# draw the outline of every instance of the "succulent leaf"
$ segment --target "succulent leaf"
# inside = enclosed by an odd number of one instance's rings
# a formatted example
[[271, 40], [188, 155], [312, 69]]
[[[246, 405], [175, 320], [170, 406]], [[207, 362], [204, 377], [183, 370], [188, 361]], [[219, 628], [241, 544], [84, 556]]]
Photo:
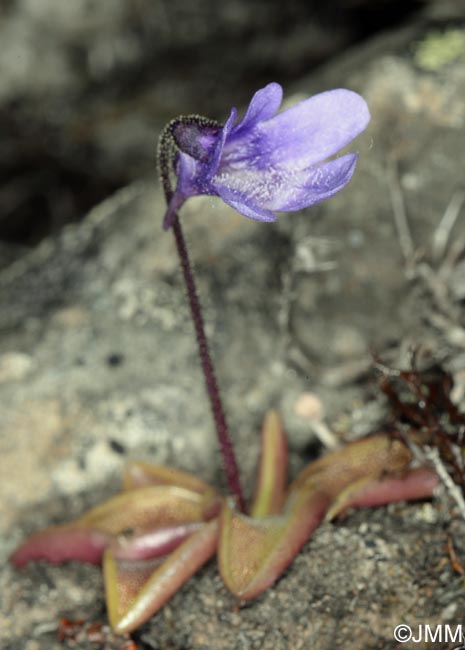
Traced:
[[143, 623], [161, 608], [198, 569], [214, 555], [217, 546], [218, 528], [217, 519], [206, 524], [182, 543], [159, 564], [154, 566], [153, 561], [132, 562], [118, 561], [111, 550], [107, 550], [104, 557], [104, 575], [107, 604], [110, 622], [116, 633], [130, 632]]
[[269, 411], [265, 418], [262, 433], [262, 441], [261, 454], [257, 474], [257, 479], [254, 500], [251, 508], [250, 517], [258, 518], [280, 513], [284, 502], [287, 473], [287, 445], [285, 436], [278, 413], [274, 411]]
[[304, 492], [292, 495], [287, 505], [283, 515], [256, 519], [244, 515], [236, 510], [231, 500], [227, 500], [223, 506], [220, 521], [220, 534], [218, 546], [218, 562], [220, 574], [229, 590], [238, 598], [245, 599], [257, 596], [273, 584], [296, 556], [313, 531], [317, 527], [324, 517], [329, 505], [326, 495], [315, 492], [309, 494]]

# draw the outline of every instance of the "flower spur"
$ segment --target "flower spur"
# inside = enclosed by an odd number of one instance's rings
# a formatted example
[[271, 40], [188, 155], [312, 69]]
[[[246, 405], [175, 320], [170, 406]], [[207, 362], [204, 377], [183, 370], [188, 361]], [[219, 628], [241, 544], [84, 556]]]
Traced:
[[286, 441], [278, 415], [270, 411], [264, 422], [256, 488], [249, 515], [240, 513], [233, 498], [224, 498], [202, 481], [182, 471], [136, 462], [130, 463], [126, 469], [123, 492], [91, 510], [74, 522], [49, 528], [33, 535], [13, 554], [11, 561], [19, 568], [30, 561], [43, 559], [56, 564], [71, 559], [103, 564], [107, 607], [111, 625], [117, 634], [132, 631], [156, 613], [193, 574], [217, 552], [219, 570], [225, 584], [232, 594], [241, 599], [252, 598], [262, 593], [276, 581], [323, 519], [332, 519], [349, 508], [379, 505], [405, 499], [416, 499], [430, 496], [437, 483], [437, 476], [431, 469], [410, 469], [411, 456], [404, 444], [381, 434], [351, 443], [307, 466], [286, 489]]

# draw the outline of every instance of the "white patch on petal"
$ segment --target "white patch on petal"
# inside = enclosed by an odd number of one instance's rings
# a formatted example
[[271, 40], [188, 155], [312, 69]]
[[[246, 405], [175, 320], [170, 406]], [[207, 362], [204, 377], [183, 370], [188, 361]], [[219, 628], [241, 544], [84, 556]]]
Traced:
[[214, 179], [214, 185], [219, 188], [223, 187], [235, 193], [243, 199], [264, 209], [282, 211], [300, 209], [318, 202], [330, 196], [342, 188], [350, 180], [357, 157], [353, 154], [348, 154], [337, 159], [306, 169], [301, 169], [297, 164], [294, 168], [290, 165], [282, 166], [272, 166], [262, 169], [253, 166], [250, 160], [245, 159], [227, 164], [222, 163], [219, 168], [219, 172]]

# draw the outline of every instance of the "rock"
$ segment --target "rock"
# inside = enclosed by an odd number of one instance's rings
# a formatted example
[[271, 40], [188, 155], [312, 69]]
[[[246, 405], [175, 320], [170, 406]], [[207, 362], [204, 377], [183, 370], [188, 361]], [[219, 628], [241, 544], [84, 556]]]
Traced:
[[[451, 199], [463, 185], [461, 160], [465, 146], [464, 117], [465, 61], [459, 57], [433, 72], [421, 68], [413, 53], [429, 36], [422, 22], [408, 30], [382, 37], [296, 85], [296, 94], [344, 85], [364, 94], [374, 115], [369, 131], [357, 142], [361, 162], [347, 190], [305, 214], [284, 215], [274, 227], [247, 220], [212, 198], [195, 199], [182, 210], [220, 381], [245, 483], [251, 491], [262, 416], [269, 407], [281, 407], [289, 437], [293, 472], [307, 460], [308, 445], [316, 446], [308, 424], [295, 409], [298, 399], [309, 392], [321, 407], [326, 423], [342, 440], [374, 428], [384, 413], [378, 401], [369, 401], [376, 387], [369, 375], [371, 349], [390, 361], [390, 351], [421, 345], [463, 374], [463, 314], [453, 253], [465, 237], [463, 219], [459, 216], [452, 232], [453, 248], [438, 243], [437, 227]], [[140, 181], [111, 197], [82, 220], [4, 270], [0, 277], [0, 359], [7, 360], [0, 384], [2, 486], [1, 551], [3, 559], [31, 531], [77, 515], [117, 490], [117, 478], [126, 457], [134, 456], [187, 469], [220, 486], [223, 481], [171, 236], [160, 229], [163, 202], [156, 184]], [[451, 606], [465, 607], [464, 579], [455, 575], [444, 549], [449, 531], [459, 558], [465, 553], [463, 520], [450, 521], [449, 510], [440, 504], [403, 504], [352, 514], [340, 523], [322, 526], [275, 587], [243, 608], [225, 591], [212, 562], [134, 637], [143, 648], [328, 648], [343, 647], [384, 648], [393, 644], [394, 627], [405, 620], [417, 631], [419, 623], [439, 624], [451, 615]], [[59, 648], [55, 628], [60, 617], [105, 620], [99, 570], [74, 564], [60, 567], [37, 564], [17, 573], [4, 560], [0, 575], [1, 592], [0, 639], [9, 650]], [[393, 212], [404, 226], [402, 205], [412, 234], [399, 242]]]

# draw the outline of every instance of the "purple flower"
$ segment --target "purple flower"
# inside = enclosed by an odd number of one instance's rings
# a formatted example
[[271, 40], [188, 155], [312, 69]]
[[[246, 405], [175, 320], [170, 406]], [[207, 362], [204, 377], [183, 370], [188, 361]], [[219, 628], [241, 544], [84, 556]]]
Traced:
[[328, 198], [343, 188], [351, 179], [358, 157], [355, 153], [346, 154], [332, 160], [326, 161], [367, 127], [370, 117], [366, 102], [356, 93], [342, 88], [322, 93], [301, 102], [287, 110], [277, 114], [282, 98], [282, 87], [276, 83], [271, 83], [254, 94], [243, 119], [236, 125], [237, 111], [233, 108], [224, 126], [196, 117], [181, 118], [171, 123], [171, 133], [178, 149], [173, 163], [178, 185], [170, 200], [164, 222], [165, 230], [170, 227], [177, 211], [187, 198], [197, 195], [219, 196], [228, 204], [247, 217], [261, 221], [271, 222], [277, 219], [275, 212], [297, 211]]

